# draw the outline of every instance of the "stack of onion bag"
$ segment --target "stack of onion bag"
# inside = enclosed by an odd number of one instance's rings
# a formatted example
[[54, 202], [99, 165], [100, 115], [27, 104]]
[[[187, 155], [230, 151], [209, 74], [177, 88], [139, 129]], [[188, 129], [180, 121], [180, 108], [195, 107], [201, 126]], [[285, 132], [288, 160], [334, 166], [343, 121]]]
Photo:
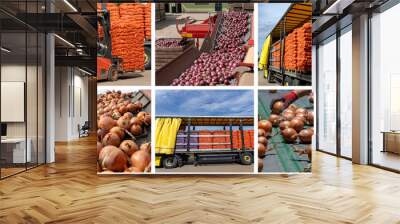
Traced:
[[281, 45], [279, 41], [277, 42], [273, 45], [272, 59], [272, 63], [273, 67], [278, 68], [280, 68], [280, 51], [281, 51], [280, 47]]
[[[100, 40], [104, 37], [103, 34], [104, 36], [103, 32], [103, 28], [98, 21], [97, 25], [98, 35], [98, 39]], [[102, 8], [101, 4], [97, 3], [97, 10], [98, 12], [102, 10]]]
[[297, 55], [297, 31], [295, 30], [286, 37], [285, 42], [285, 48], [284, 61], [285, 69], [294, 70], [296, 69]]
[[114, 3], [107, 4], [107, 8], [110, 12], [111, 27], [112, 49], [112, 54], [123, 59], [123, 69], [129, 71], [140, 70], [144, 70], [144, 24], [143, 5], [139, 3], [126, 3], [118, 5]]
[[144, 4], [144, 26], [145, 38], [147, 39], [151, 39], [151, 3], [146, 3], [148, 4]]
[[123, 59], [123, 65], [125, 70], [133, 71], [134, 70], [144, 70], [144, 48], [143, 44], [144, 40], [144, 25], [143, 8], [142, 4], [120, 4], [120, 21], [115, 28], [117, 34], [114, 35], [118, 37], [117, 46], [112, 46], [119, 48], [121, 51], [120, 55]]
[[302, 71], [310, 71], [311, 69], [311, 65], [312, 61], [311, 56], [311, 50], [312, 38], [311, 27], [311, 23], [306, 23], [301, 27], [297, 29], [297, 60], [296, 69]]

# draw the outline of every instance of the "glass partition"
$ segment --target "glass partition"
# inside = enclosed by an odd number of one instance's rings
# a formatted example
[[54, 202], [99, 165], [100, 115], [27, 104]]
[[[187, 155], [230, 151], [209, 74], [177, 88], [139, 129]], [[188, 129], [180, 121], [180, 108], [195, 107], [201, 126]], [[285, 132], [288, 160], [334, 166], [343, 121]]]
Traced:
[[1, 55], [0, 59], [1, 103], [0, 107], [1, 115], [0, 173], [0, 179], [29, 169], [45, 162], [45, 68], [45, 62], [46, 58], [45, 45], [46, 44], [45, 35], [34, 28], [23, 22], [17, 18], [23, 18], [29, 13], [35, 13], [40, 12], [43, 8], [44, 1], [30, 1], [27, 6], [27, 1], [0, 1], [0, 8], [13, 13], [8, 13], [0, 12], [0, 39]]
[[339, 81], [340, 89], [340, 155], [348, 158], [352, 158], [352, 30], [350, 25], [341, 31], [340, 42], [340, 60], [340, 83]]
[[1, 116], [2, 130], [1, 145], [2, 167], [2, 178], [26, 170], [26, 163], [31, 161], [31, 152], [26, 140], [26, 119], [25, 115], [26, 83], [27, 67], [26, 63], [27, 59], [27, 50], [26, 46], [27, 36], [25, 32], [13, 32], [5, 33], [3, 32], [1, 36], [1, 44], [2, 48], [8, 51], [2, 50], [1, 65]]
[[400, 95], [400, 75], [398, 55], [400, 48], [398, 30], [393, 27], [398, 27], [398, 21], [400, 21], [400, 4], [399, 4], [381, 13], [373, 15], [371, 19], [371, 76], [370, 115], [371, 127], [370, 125], [371, 148], [370, 155], [372, 164], [400, 171], [400, 101], [398, 96]]
[[318, 45], [318, 66], [317, 75], [318, 93], [317, 97], [318, 119], [317, 139], [318, 144], [317, 149], [323, 151], [336, 154], [336, 134], [337, 130], [336, 123], [336, 62], [336, 36], [334, 35]]

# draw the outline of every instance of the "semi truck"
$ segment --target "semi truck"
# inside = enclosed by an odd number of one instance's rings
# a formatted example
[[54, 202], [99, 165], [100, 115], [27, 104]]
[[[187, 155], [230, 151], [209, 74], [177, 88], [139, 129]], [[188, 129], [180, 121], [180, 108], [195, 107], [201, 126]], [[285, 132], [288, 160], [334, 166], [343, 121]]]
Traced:
[[249, 165], [253, 164], [254, 156], [254, 132], [253, 127], [254, 121], [254, 117], [220, 117], [216, 116], [212, 117], [208, 116], [185, 117], [163, 116], [156, 116], [156, 156], [155, 163], [156, 167], [162, 167], [169, 169], [183, 166], [186, 164], [194, 164], [195, 166], [204, 163], [219, 163], [236, 162], [245, 165]]

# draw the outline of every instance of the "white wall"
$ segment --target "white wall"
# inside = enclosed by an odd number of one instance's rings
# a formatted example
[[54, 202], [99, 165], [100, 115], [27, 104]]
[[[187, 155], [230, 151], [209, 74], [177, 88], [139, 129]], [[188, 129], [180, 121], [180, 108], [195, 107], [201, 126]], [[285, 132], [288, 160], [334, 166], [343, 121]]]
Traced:
[[69, 141], [79, 138], [78, 125], [83, 125], [88, 119], [88, 78], [84, 76], [80, 71], [75, 68], [69, 67], [56, 67], [56, 79], [55, 86], [56, 84], [55, 99], [55, 117], [56, 123], [55, 141]]

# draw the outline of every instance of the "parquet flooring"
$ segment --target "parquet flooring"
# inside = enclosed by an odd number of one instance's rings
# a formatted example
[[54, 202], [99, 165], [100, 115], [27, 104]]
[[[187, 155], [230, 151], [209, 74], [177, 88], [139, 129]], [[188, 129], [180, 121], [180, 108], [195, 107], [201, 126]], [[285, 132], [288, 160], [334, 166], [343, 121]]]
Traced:
[[56, 163], [40, 167], [7, 179], [0, 181], [0, 223], [153, 223], [331, 223], [400, 223], [400, 175], [367, 166], [353, 165], [348, 161], [317, 152], [313, 156], [313, 174], [298, 175], [252, 176], [241, 175], [219, 176], [204, 175], [200, 176], [159, 176], [123, 177], [119, 176], [105, 177], [96, 176], [94, 139], [86, 139], [68, 144], [57, 144]]

